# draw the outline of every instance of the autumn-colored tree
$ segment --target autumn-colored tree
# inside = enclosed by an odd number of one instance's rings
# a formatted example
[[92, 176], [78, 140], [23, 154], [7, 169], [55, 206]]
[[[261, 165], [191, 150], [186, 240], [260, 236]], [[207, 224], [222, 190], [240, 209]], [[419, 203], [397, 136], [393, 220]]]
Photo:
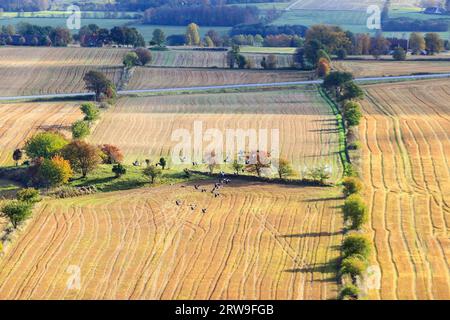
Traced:
[[426, 49], [429, 55], [433, 55], [442, 51], [444, 47], [444, 43], [440, 37], [439, 34], [435, 33], [428, 33], [425, 35], [425, 39]]
[[83, 141], [79, 140], [75, 140], [67, 145], [61, 152], [64, 158], [70, 161], [71, 166], [73, 169], [82, 173], [83, 178], [87, 176], [87, 174], [95, 169], [101, 161], [100, 152], [98, 148]]
[[294, 171], [290, 163], [287, 159], [283, 158], [280, 158], [278, 161], [278, 169], [277, 169], [280, 180], [281, 179], [285, 178], [294, 174]]
[[107, 144], [105, 144], [100, 147], [102, 154], [103, 163], [108, 164], [120, 163], [123, 161], [124, 157], [122, 153], [118, 147], [113, 145]]
[[327, 59], [323, 58], [320, 58], [318, 63], [317, 72], [317, 73], [319, 77], [323, 77], [327, 76], [330, 72], [331, 68], [329, 63]]
[[44, 159], [42, 163], [39, 168], [40, 175], [43, 179], [45, 184], [49, 186], [58, 186], [67, 183], [70, 178], [72, 177], [73, 173], [71, 166], [69, 161], [60, 156], [55, 156], [50, 159]]
[[186, 44], [189, 45], [198, 45], [200, 44], [200, 40], [199, 29], [198, 25], [194, 23], [190, 23], [187, 27], [186, 34]]
[[251, 152], [249, 156], [247, 156], [245, 169], [247, 170], [245, 171], [252, 173], [256, 173], [258, 177], [261, 177], [263, 170], [271, 167], [270, 155], [266, 152], [261, 151], [257, 151], [255, 152]]
[[145, 48], [138, 48], [134, 51], [138, 57], [139, 61], [142, 66], [144, 66], [151, 62], [152, 58], [151, 51]]
[[28, 140], [26, 141], [24, 149], [28, 157], [32, 159], [42, 157], [48, 159], [52, 157], [64, 147], [68, 142], [64, 136], [58, 132], [50, 131], [45, 132], [41, 132], [36, 134]]
[[413, 54], [418, 54], [426, 48], [425, 41], [425, 40], [422, 34], [413, 32], [415, 33], [411, 33], [409, 40], [409, 47], [411, 50]]

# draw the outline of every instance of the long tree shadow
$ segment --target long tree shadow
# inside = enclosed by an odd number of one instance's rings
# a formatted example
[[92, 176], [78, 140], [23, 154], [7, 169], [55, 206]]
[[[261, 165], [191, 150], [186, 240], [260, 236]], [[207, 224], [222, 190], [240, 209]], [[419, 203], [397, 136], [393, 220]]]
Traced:
[[[283, 272], [292, 273], [316, 273], [333, 274], [337, 274], [337, 272], [340, 259], [339, 258], [335, 258], [325, 263], [316, 264], [310, 265], [300, 268], [296, 268], [283, 270]], [[327, 282], [332, 281], [336, 281], [337, 279], [337, 275], [336, 276], [323, 279], [318, 279], [315, 281]]]
[[286, 238], [298, 238], [317, 237], [325, 237], [329, 236], [342, 235], [343, 233], [343, 231], [338, 231], [334, 232], [315, 232], [311, 233], [295, 234], [291, 234], [281, 235], [277, 237]]

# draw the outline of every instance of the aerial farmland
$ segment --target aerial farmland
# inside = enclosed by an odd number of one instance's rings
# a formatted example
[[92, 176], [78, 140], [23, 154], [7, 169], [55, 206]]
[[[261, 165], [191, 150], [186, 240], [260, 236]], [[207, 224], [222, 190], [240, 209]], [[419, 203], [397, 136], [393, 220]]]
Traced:
[[[66, 12], [67, 2], [18, 1], [0, 3], [0, 264], [0, 300], [450, 300], [450, 47], [444, 23], [450, 23], [450, 1], [284, 1], [249, 3], [237, 0], [222, 4], [175, 4], [164, 1], [152, 8], [146, 1], [92, 1]], [[379, 7], [380, 29], [371, 29], [366, 21], [372, 13], [367, 7]]]

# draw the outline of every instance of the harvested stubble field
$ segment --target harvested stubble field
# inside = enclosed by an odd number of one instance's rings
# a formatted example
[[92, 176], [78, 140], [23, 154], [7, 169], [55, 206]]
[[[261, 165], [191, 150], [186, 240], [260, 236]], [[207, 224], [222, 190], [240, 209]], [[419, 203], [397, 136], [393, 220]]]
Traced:
[[[160, 67], [191, 67], [195, 68], [199, 67], [218, 68], [228, 68], [227, 59], [226, 60], [227, 51], [212, 51], [190, 50], [171, 50], [169, 51], [152, 51], [152, 61], [150, 65]], [[287, 68], [291, 67], [293, 60], [292, 55], [288, 54], [275, 54], [277, 61], [277, 68]], [[243, 54], [247, 57], [253, 60], [255, 64], [255, 68], [262, 68], [260, 64], [263, 57], [267, 57], [267, 55], [261, 54]]]
[[[171, 158], [173, 148], [181, 141], [172, 139], [172, 133], [178, 129], [187, 129], [193, 138], [194, 134], [194, 121], [202, 121], [203, 135], [207, 129], [220, 129], [225, 144], [226, 129], [268, 129], [279, 129], [280, 153], [293, 163], [296, 170], [301, 171], [306, 167], [328, 164], [332, 166], [334, 181], [342, 175], [342, 168], [338, 152], [339, 142], [336, 120], [330, 109], [314, 87], [300, 89], [253, 92], [159, 96], [120, 98], [117, 104], [104, 113], [90, 138], [91, 142], [99, 144], [108, 143], [117, 145], [125, 154], [127, 161], [150, 159], [157, 160], [161, 156]], [[210, 143], [204, 141], [203, 149]], [[236, 154], [229, 154], [230, 158]]]
[[[47, 200], [36, 209], [35, 216], [21, 237], [14, 243], [0, 263], [0, 299], [310, 299], [328, 299], [337, 297], [336, 269], [335, 260], [339, 255], [339, 247], [342, 237], [342, 223], [339, 211], [339, 191], [333, 188], [292, 187], [233, 181], [222, 189], [220, 198], [216, 199], [209, 193], [197, 192], [191, 184], [183, 188], [179, 185], [102, 194], [62, 200]], [[80, 287], [68, 289], [71, 277], [79, 269]], [[198, 204], [194, 211], [188, 205], [192, 203]], [[176, 206], [175, 200], [182, 200], [182, 205]], [[209, 189], [213, 182], [204, 182]], [[201, 208], [208, 208], [206, 213], [201, 213]]]
[[133, 71], [133, 75], [128, 84], [127, 89], [165, 88], [172, 87], [191, 87], [209, 85], [221, 85], [230, 84], [275, 82], [298, 81], [308, 79], [309, 73], [290, 71], [281, 71], [276, 72], [272, 71], [254, 70], [218, 70], [196, 69], [155, 68], [148, 68], [138, 67]]
[[64, 93], [81, 92], [85, 92], [83, 77], [86, 72], [92, 70], [99, 70], [105, 73], [107, 77], [117, 84], [122, 74], [122, 57], [128, 51], [123, 49], [83, 48], [47, 48], [7, 47], [0, 49], [0, 77], [2, 80], [0, 84], [0, 96], [30, 95], [37, 94]]
[[23, 147], [24, 142], [38, 130], [56, 129], [60, 129], [70, 137], [70, 125], [74, 122], [82, 117], [77, 103], [73, 102], [27, 102], [21, 103], [0, 104], [0, 165], [9, 165], [13, 164], [12, 153], [17, 147]]
[[366, 193], [371, 211], [370, 226], [376, 248], [372, 261], [381, 267], [381, 289], [370, 292], [370, 297], [385, 299], [450, 299], [450, 242], [449, 238], [450, 208], [450, 174], [449, 170], [450, 152], [450, 105], [450, 80], [433, 80], [411, 83], [389, 84], [366, 86], [367, 98], [363, 104], [364, 118], [360, 127], [362, 147], [362, 171], [366, 186]]
[[450, 72], [450, 61], [379, 61], [372, 60], [368, 61], [337, 61], [333, 62], [333, 66], [336, 70], [350, 72], [356, 77], [388, 76], [408, 75], [422, 73], [446, 73]]

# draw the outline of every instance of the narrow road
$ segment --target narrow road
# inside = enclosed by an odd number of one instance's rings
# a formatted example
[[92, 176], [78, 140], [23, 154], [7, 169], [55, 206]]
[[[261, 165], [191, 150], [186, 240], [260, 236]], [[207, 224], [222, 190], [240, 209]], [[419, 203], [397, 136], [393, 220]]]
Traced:
[[[130, 90], [124, 90], [116, 92], [119, 95], [127, 95], [143, 93], [160, 93], [182, 91], [200, 91], [209, 90], [228, 89], [251, 88], [277, 87], [302, 85], [321, 84], [324, 80], [308, 80], [304, 81], [283, 82], [263, 83], [237, 84], [209, 86], [188, 87], [168, 88], [150, 89]], [[355, 82], [371, 82], [399, 80], [420, 80], [427, 79], [450, 78], [450, 73], [443, 74], [435, 74], [419, 75], [399, 76], [358, 78], [354, 79]], [[0, 101], [27, 100], [45, 99], [66, 98], [80, 98], [94, 95], [94, 93], [63, 93], [59, 94], [32, 95], [24, 96], [20, 96], [0, 97]]]

